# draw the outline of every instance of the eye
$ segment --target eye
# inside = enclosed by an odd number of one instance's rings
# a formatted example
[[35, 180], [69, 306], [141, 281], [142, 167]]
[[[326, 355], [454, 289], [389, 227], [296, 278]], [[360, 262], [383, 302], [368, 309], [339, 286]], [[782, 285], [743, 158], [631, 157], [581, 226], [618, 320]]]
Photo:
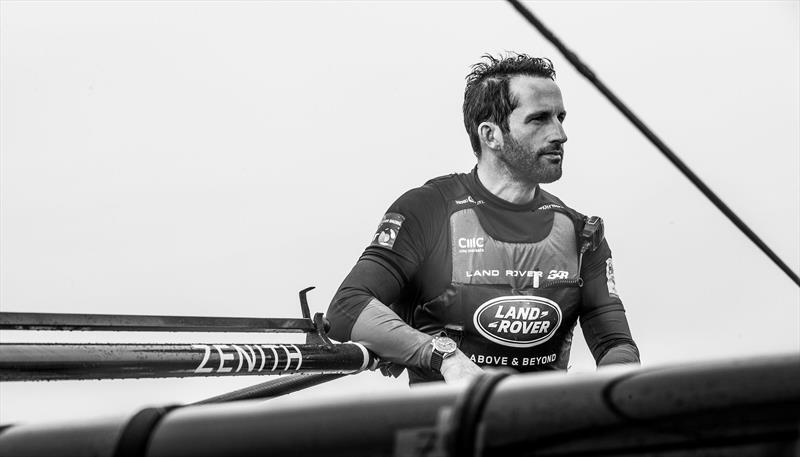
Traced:
[[561, 113], [560, 115], [559, 113], [558, 119], [560, 123], [563, 123], [566, 117], [566, 113]]

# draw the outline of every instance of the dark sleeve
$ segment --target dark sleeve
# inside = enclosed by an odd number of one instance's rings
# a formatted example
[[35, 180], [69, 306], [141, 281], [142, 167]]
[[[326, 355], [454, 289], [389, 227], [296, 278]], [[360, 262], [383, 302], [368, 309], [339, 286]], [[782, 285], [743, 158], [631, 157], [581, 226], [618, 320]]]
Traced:
[[625, 314], [625, 310], [616, 290], [611, 251], [605, 239], [597, 250], [585, 253], [581, 270], [581, 275], [584, 281], [582, 289], [582, 300], [580, 322], [584, 336], [598, 366], [616, 363], [639, 363], [638, 349], [632, 338]]
[[407, 192], [391, 205], [381, 220], [369, 246], [365, 250], [334, 296], [328, 309], [327, 316], [331, 324], [330, 336], [339, 341], [349, 341], [353, 324], [372, 298], [376, 298], [383, 304], [390, 305], [396, 300], [402, 290], [414, 276], [430, 250], [442, 219], [439, 215], [445, 210], [445, 203], [439, 191], [430, 184]]

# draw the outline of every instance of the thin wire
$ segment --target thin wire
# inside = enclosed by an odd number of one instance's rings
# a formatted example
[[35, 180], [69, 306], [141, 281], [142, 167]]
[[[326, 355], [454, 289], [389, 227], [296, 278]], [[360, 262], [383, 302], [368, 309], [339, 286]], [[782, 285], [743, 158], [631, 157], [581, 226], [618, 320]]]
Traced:
[[520, 14], [560, 51], [562, 55], [610, 101], [649, 141], [701, 191], [718, 209], [777, 265], [796, 285], [800, 286], [800, 277], [785, 264], [735, 213], [673, 152], [609, 89], [599, 80], [592, 70], [579, 59], [575, 53], [570, 50], [537, 18], [524, 6], [517, 0], [507, 0]]

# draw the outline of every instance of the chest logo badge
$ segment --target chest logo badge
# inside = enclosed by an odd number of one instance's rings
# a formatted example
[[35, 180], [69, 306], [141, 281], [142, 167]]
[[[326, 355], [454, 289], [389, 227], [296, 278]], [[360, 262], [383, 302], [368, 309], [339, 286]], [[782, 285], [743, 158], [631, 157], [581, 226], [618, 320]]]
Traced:
[[561, 324], [562, 314], [560, 307], [553, 301], [542, 297], [530, 296], [504, 296], [495, 298], [484, 303], [478, 307], [473, 316], [473, 322], [477, 330], [482, 336], [491, 341], [506, 346], [520, 348], [532, 347], [544, 343], [552, 337]]

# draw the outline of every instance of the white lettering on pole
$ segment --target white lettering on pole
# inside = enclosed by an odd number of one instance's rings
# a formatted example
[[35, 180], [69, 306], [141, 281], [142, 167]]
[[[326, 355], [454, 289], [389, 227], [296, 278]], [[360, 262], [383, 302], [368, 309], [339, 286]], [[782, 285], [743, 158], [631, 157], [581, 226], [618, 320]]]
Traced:
[[250, 345], [243, 345], [249, 352], [249, 354], [243, 349], [236, 345], [232, 345], [237, 352], [239, 360], [239, 364], [236, 370], [238, 373], [241, 369], [244, 361], [247, 361], [248, 372], [252, 372], [255, 365], [256, 357], [254, 351]]
[[263, 350], [260, 346], [256, 345], [255, 344], [255, 348], [260, 352], [261, 358], [261, 362], [260, 366], [258, 370], [260, 373], [263, 369], [266, 361], [266, 357], [265, 354]]
[[210, 355], [210, 348], [208, 345], [196, 344], [191, 347], [205, 350], [204, 351], [204, 356], [199, 366], [195, 369], [195, 373], [209, 373], [213, 371], [213, 368], [203, 366], [209, 361]]
[[290, 356], [290, 354], [287, 348], [283, 345], [281, 345], [282, 350], [283, 349], [287, 356], [286, 365], [284, 369], [284, 370], [288, 370], [291, 361]]
[[223, 348], [228, 348], [228, 345], [213, 345], [219, 354], [220, 358], [219, 368], [217, 370], [218, 373], [229, 372], [233, 371], [231, 367], [225, 367], [224, 364], [226, 360], [234, 360], [234, 354], [228, 354], [224, 353]]
[[302, 363], [302, 355], [299, 349], [294, 345], [289, 345], [295, 350], [295, 354], [290, 358], [298, 360], [297, 361], [297, 366], [295, 370], [299, 371], [301, 367]]
[[271, 371], [275, 371], [277, 369], [278, 361], [278, 357], [277, 352], [275, 349], [276, 345], [270, 345], [262, 345], [262, 347], [267, 348], [271, 350], [273, 354], [274, 363], [272, 369], [271, 367]]
[[292, 360], [296, 359], [298, 362], [297, 370], [302, 363], [302, 356], [298, 348], [294, 345], [288, 345], [294, 349], [294, 353], [290, 353], [289, 349], [285, 345], [281, 345], [282, 349], [286, 352], [287, 356], [286, 365], [284, 369], [289, 370]]
[[[204, 351], [203, 359], [193, 371], [197, 374], [241, 372], [243, 370], [247, 372], [262, 371], [266, 368], [272, 371], [278, 371], [281, 355], [285, 354], [286, 360], [285, 366], [282, 365], [281, 371], [299, 371], [303, 364], [303, 354], [298, 346], [291, 344], [287, 345], [279, 344], [253, 345], [245, 344], [217, 345], [193, 344], [192, 349], [200, 349]], [[219, 358], [218, 367], [210, 366], [210, 362], [215, 364], [216, 360], [212, 362], [212, 347], [216, 352]], [[270, 356], [273, 363], [271, 368], [266, 366]], [[227, 361], [236, 361], [238, 365], [226, 364]], [[263, 348], [267, 348], [271, 352], [265, 352]]]

